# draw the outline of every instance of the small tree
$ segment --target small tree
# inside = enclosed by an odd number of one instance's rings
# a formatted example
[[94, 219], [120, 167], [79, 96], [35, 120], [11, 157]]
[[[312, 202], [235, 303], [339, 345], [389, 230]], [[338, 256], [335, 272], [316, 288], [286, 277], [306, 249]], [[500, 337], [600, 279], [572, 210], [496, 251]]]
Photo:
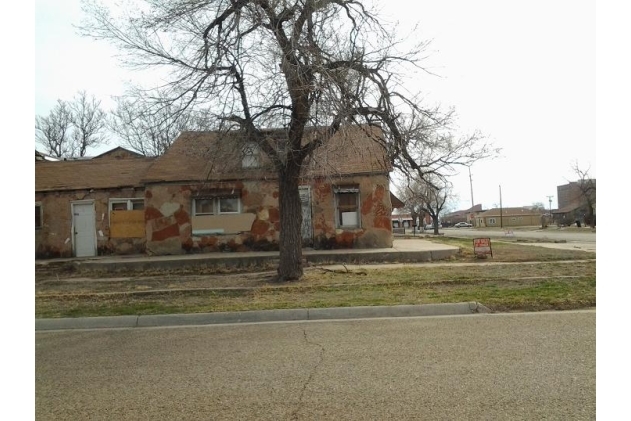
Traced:
[[43, 146], [47, 154], [58, 158], [72, 156], [73, 150], [71, 142], [72, 116], [70, 108], [65, 101], [58, 100], [57, 103], [46, 117], [36, 116], [35, 120], [36, 138], [36, 142]]
[[426, 214], [423, 210], [422, 201], [417, 195], [413, 194], [413, 191], [404, 187], [398, 189], [398, 194], [399, 198], [403, 201], [404, 205], [404, 211], [409, 212], [413, 222], [413, 224], [417, 224], [417, 222], [420, 227], [424, 226], [424, 221]]
[[100, 107], [100, 101], [96, 100], [94, 96], [88, 97], [85, 91], [80, 91], [70, 103], [59, 99], [57, 103], [46, 117], [36, 116], [35, 124], [36, 132], [36, 142], [43, 146], [49, 155], [60, 158], [82, 157], [86, 155], [88, 148], [95, 147], [108, 142], [104, 135], [106, 130], [106, 114]]
[[71, 137], [72, 143], [73, 155], [82, 157], [86, 155], [88, 147], [96, 147], [108, 143], [105, 136], [106, 126], [106, 114], [100, 107], [101, 102], [96, 100], [94, 96], [88, 98], [86, 91], [80, 91], [75, 98], [69, 105], [71, 112], [71, 118], [73, 129]]
[[593, 228], [596, 226], [596, 216], [595, 212], [596, 200], [596, 180], [589, 177], [589, 172], [590, 168], [589, 167], [585, 170], [580, 168], [576, 161], [571, 167], [578, 177], [577, 185], [580, 191], [581, 198], [587, 209], [587, 214], [584, 223]]
[[208, 128], [208, 116], [200, 111], [176, 110], [174, 106], [168, 103], [162, 106], [157, 106], [149, 100], [135, 97], [135, 99], [123, 98], [116, 98], [117, 107], [110, 114], [109, 127], [112, 132], [118, 135], [121, 140], [122, 145], [134, 150], [146, 156], [158, 156], [164, 154], [181, 132], [185, 130], [203, 130]]
[[439, 218], [445, 209], [447, 203], [452, 197], [452, 187], [450, 183], [429, 178], [429, 180], [412, 180], [400, 189], [402, 197], [404, 197], [406, 205], [415, 210], [417, 214], [425, 216], [427, 214], [432, 218], [434, 234], [439, 234]]

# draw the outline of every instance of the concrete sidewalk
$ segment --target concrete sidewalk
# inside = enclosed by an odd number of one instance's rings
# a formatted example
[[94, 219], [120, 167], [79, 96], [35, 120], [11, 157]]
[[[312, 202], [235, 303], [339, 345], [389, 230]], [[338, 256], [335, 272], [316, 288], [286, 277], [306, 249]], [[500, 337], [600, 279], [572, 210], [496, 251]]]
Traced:
[[141, 315], [98, 317], [44, 319], [35, 319], [35, 331], [41, 331], [80, 329], [102, 329], [180, 326], [192, 326], [222, 324], [280, 322], [354, 319], [396, 317], [442, 316], [474, 314], [492, 312], [488, 308], [477, 302], [389, 306], [364, 306], [352, 307], [287, 309], [252, 311], [155, 315]]
[[[237, 252], [193, 254], [162, 256], [133, 255], [127, 256], [102, 256], [86, 258], [77, 258], [42, 260], [35, 260], [36, 269], [57, 264], [71, 263], [79, 269], [109, 272], [128, 271], [140, 271], [152, 269], [176, 269], [180, 267], [228, 267], [232, 268], [261, 267], [278, 262], [279, 251], [269, 252]], [[303, 249], [303, 259], [306, 264], [327, 264], [396, 263], [413, 263], [426, 262], [447, 259], [459, 252], [457, 247], [434, 243], [420, 239], [394, 239], [393, 248], [381, 249], [351, 249], [323, 250]]]

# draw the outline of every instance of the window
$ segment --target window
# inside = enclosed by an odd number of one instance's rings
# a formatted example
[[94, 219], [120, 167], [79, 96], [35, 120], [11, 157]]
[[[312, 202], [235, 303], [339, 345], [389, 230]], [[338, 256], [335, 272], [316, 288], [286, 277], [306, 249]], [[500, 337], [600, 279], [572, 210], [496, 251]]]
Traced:
[[194, 216], [229, 214], [237, 214], [241, 212], [241, 204], [239, 195], [235, 194], [218, 194], [214, 197], [205, 197], [193, 199], [193, 205], [192, 207]]
[[214, 214], [214, 209], [213, 207], [214, 199], [194, 199], [194, 215], [210, 215]]
[[144, 199], [110, 199], [110, 211], [116, 211], [137, 210], [144, 210]]
[[243, 147], [242, 168], [256, 168], [260, 167], [260, 152], [259, 148], [257, 144], [253, 142], [249, 142]]
[[336, 211], [336, 223], [338, 227], [356, 228], [360, 226], [359, 215], [359, 191], [357, 187], [340, 187], [335, 189]]
[[494, 218], [489, 218], [488, 220], [488, 224], [496, 224], [496, 219]]
[[42, 227], [42, 219], [43, 221], [42, 213], [42, 209], [41, 204], [36, 203], [35, 206], [35, 228], [38, 229]]

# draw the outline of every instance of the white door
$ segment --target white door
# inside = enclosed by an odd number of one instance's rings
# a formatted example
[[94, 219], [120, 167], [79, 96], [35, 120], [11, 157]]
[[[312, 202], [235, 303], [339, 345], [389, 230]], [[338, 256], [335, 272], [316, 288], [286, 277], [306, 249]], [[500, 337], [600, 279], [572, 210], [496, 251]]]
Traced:
[[303, 247], [310, 247], [312, 244], [312, 234], [313, 232], [312, 225], [311, 204], [310, 187], [308, 186], [300, 186], [299, 189], [302, 211], [302, 224], [301, 229], [302, 243]]
[[87, 257], [96, 255], [96, 241], [95, 218], [95, 214], [94, 203], [72, 203], [74, 246], [76, 257]]

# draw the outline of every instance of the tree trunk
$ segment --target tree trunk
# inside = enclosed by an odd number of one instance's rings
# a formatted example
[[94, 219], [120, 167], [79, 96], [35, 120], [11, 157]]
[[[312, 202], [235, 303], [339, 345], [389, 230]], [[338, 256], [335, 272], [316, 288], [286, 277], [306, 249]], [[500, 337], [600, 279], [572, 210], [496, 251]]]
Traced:
[[280, 237], [279, 241], [280, 253], [280, 258], [278, 270], [278, 281], [288, 281], [300, 279], [303, 275], [302, 258], [302, 240], [301, 235], [302, 213], [299, 191], [299, 165], [297, 169], [286, 171], [279, 175], [279, 202], [280, 224]]

